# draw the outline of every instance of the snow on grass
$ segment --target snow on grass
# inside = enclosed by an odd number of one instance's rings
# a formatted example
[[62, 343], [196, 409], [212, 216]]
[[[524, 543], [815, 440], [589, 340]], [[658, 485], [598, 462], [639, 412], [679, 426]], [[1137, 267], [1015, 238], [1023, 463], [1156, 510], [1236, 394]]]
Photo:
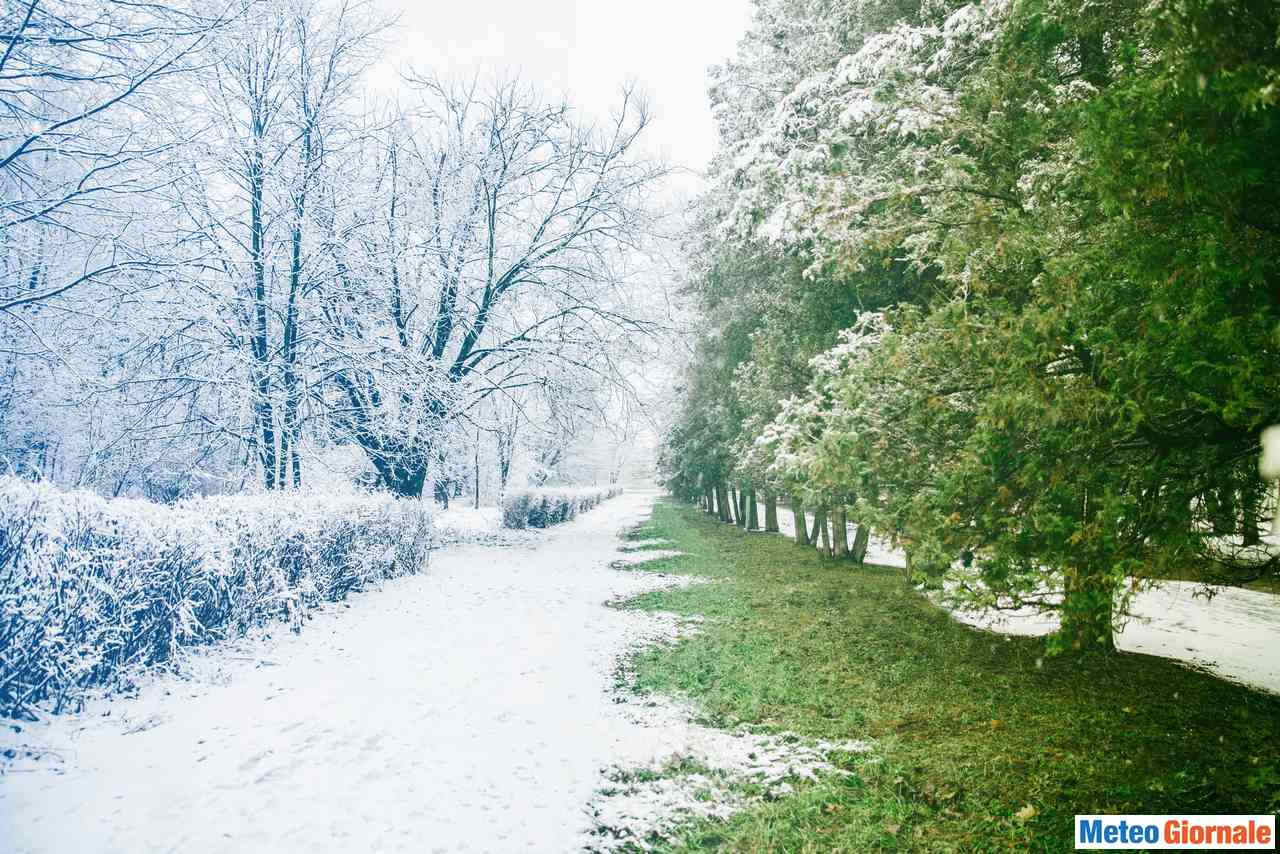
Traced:
[[651, 842], [666, 840], [671, 830], [695, 818], [726, 818], [757, 803], [789, 795], [796, 780], [816, 780], [819, 774], [848, 774], [828, 759], [835, 752], [860, 753], [870, 749], [868, 742], [811, 740], [788, 734], [756, 733], [743, 726], [731, 731], [698, 725], [695, 706], [669, 699], [630, 697], [622, 712], [640, 727], [642, 736], [626, 744], [629, 754], [620, 758], [605, 774], [607, 781], [590, 803], [596, 826], [589, 849], [605, 851], [646, 846]]
[[[1135, 594], [1130, 606], [1133, 616], [1125, 621], [1114, 638], [1119, 650], [1176, 659], [1225, 679], [1280, 694], [1280, 614], [1280, 599], [1276, 595], [1233, 587], [1208, 585], [1184, 581], [1159, 581]], [[1027, 607], [1006, 611], [951, 611], [959, 622], [1004, 634], [1027, 636], [1046, 635], [1058, 630], [1057, 614]]]
[[[615, 674], [617, 713], [631, 725], [625, 738], [615, 742], [612, 762], [603, 771], [604, 781], [589, 802], [594, 825], [584, 846], [590, 851], [641, 850], [667, 839], [670, 831], [695, 818], [727, 818], [764, 800], [772, 800], [792, 792], [792, 782], [816, 779], [819, 774], [846, 774], [828, 758], [835, 752], [864, 752], [870, 748], [868, 742], [811, 740], [788, 733], [757, 732], [743, 725], [731, 730], [703, 725], [698, 707], [682, 699], [636, 694], [629, 665], [634, 651], [656, 644], [673, 644], [699, 631], [704, 616], [681, 616], [670, 612], [626, 609], [619, 612], [631, 624], [629, 653], [618, 658]], [[712, 578], [658, 573], [626, 573], [651, 590], [712, 582]], [[650, 560], [682, 555], [672, 549], [627, 554], [609, 564], [616, 569], [628, 569], [637, 563], [626, 559]]]
[[530, 544], [536, 541], [539, 532], [532, 530], [515, 530], [502, 527], [502, 511], [500, 507], [488, 506], [478, 508], [453, 504], [448, 510], [438, 511], [433, 519], [437, 536], [443, 545], [474, 544], [501, 546]]
[[[618, 681], [618, 666], [646, 644], [673, 642], [699, 628], [697, 620], [603, 606], [658, 588], [695, 582], [684, 576], [607, 569], [622, 553], [617, 535], [649, 516], [653, 493], [629, 493], [574, 520], [507, 548], [464, 544], [436, 552], [428, 573], [391, 579], [378, 590], [316, 610], [300, 635], [278, 626], [191, 655], [184, 678], [167, 674], [143, 681], [137, 696], [94, 699], [82, 713], [0, 728], [0, 753], [11, 752], [0, 790], [0, 837], [12, 852], [181, 850], [194, 853], [237, 850], [387, 851], [575, 850], [636, 844], [693, 815], [726, 815], [756, 800], [785, 794], [791, 781], [832, 772], [830, 752], [863, 750], [862, 743], [816, 744], [785, 735], [703, 727], [694, 708], [677, 701], [633, 697]], [[1153, 639], [1166, 647], [1196, 636], [1237, 645], [1241, 623], [1274, 625], [1274, 608], [1247, 591], [1226, 590], [1208, 604], [1177, 585], [1162, 588], [1173, 601], [1148, 600], [1172, 637]], [[1274, 633], [1259, 636], [1253, 664], [1274, 671]], [[1176, 609], [1190, 609], [1204, 620], [1165, 623]], [[1121, 637], [1140, 638], [1135, 621]]]
[[621, 569], [634, 567], [653, 562], [683, 555], [682, 551], [671, 549], [652, 549], [648, 550], [624, 550], [619, 557], [612, 561], [610, 565], [614, 568]]
[[[1280, 625], [1280, 596], [1245, 589], [1183, 581], [1162, 581], [1135, 594], [1131, 607], [1133, 616], [1115, 636], [1117, 649], [1174, 659], [1205, 670], [1220, 677], [1280, 694]], [[1033, 636], [1050, 634], [1059, 628], [1056, 614], [1025, 607], [1006, 611], [951, 611], [957, 621], [1002, 634]], [[865, 561], [879, 565], [905, 567], [905, 553], [872, 536]], [[794, 522], [790, 511], [779, 507], [778, 520], [781, 535], [794, 537]], [[760, 504], [759, 519], [765, 518]], [[814, 516], [807, 514], [810, 526]]]
[[629, 539], [624, 541], [619, 549], [624, 552], [637, 551], [656, 548], [671, 544], [670, 540], [663, 538], [642, 538], [638, 539]]

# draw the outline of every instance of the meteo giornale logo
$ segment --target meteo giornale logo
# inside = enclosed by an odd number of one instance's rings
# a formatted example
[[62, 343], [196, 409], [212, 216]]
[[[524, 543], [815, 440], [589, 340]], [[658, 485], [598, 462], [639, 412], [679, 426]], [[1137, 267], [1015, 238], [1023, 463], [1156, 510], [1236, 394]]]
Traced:
[[1075, 815], [1075, 848], [1103, 850], [1146, 849], [1206, 850], [1217, 849], [1275, 850], [1275, 815]]

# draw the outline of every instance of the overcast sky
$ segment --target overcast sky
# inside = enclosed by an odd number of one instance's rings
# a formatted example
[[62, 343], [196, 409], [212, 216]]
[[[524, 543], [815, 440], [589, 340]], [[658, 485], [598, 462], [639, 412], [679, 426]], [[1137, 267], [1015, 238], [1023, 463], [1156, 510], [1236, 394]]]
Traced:
[[426, 0], [383, 0], [384, 7], [401, 17], [388, 36], [390, 46], [382, 63], [372, 73], [378, 88], [393, 86], [397, 69], [407, 64], [452, 76], [516, 71], [545, 89], [567, 94], [571, 102], [589, 114], [605, 118], [625, 81], [635, 81], [649, 94], [655, 115], [649, 145], [675, 165], [701, 170], [713, 152], [716, 137], [706, 97], [706, 68], [731, 56], [749, 18], [749, 0], [650, 0], [646, 3], [626, 3], [615, 0], [454, 0], [445, 4]]

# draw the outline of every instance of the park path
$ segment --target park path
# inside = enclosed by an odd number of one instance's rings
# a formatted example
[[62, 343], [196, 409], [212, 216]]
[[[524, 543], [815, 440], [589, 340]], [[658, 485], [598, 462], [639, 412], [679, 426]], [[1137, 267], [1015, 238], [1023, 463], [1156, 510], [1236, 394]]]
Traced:
[[656, 494], [630, 492], [546, 533], [534, 547], [456, 547], [435, 554], [427, 573], [395, 580], [319, 613], [300, 634], [229, 644], [198, 658], [195, 679], [160, 678], [146, 684], [138, 697], [101, 702], [80, 714], [6, 733], [1, 747], [35, 748], [43, 758], [12, 763], [0, 781], [0, 839], [6, 852], [90, 852], [558, 851], [579, 849], [592, 823], [587, 808], [603, 768], [621, 757], [639, 762], [682, 751], [679, 731], [658, 732], [620, 714], [611, 691], [618, 656], [656, 631], [652, 620], [604, 607], [604, 601], [670, 583], [652, 574], [606, 570], [620, 543], [617, 534], [647, 517]]

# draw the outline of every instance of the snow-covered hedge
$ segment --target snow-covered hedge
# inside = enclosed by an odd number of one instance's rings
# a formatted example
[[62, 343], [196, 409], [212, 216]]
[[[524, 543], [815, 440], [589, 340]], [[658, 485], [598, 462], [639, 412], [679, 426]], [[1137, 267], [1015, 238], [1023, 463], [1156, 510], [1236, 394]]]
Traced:
[[86, 492], [68, 492], [10, 477], [0, 477], [0, 716], [29, 715], [39, 703], [57, 711], [77, 705], [89, 687], [116, 682], [130, 666], [152, 666], [169, 660], [177, 647], [240, 634], [252, 626], [281, 619], [297, 630], [307, 610], [324, 601], [336, 601], [374, 581], [420, 570], [433, 543], [430, 515], [421, 502], [365, 495], [323, 496], [265, 495], [200, 498], [169, 506], [128, 499], [107, 500]]
[[613, 486], [605, 488], [556, 488], [530, 489], [509, 492], [503, 497], [502, 506], [503, 527], [519, 529], [530, 527], [543, 528], [572, 519], [579, 513], [590, 509], [605, 500], [614, 497], [623, 491], [620, 487]]

